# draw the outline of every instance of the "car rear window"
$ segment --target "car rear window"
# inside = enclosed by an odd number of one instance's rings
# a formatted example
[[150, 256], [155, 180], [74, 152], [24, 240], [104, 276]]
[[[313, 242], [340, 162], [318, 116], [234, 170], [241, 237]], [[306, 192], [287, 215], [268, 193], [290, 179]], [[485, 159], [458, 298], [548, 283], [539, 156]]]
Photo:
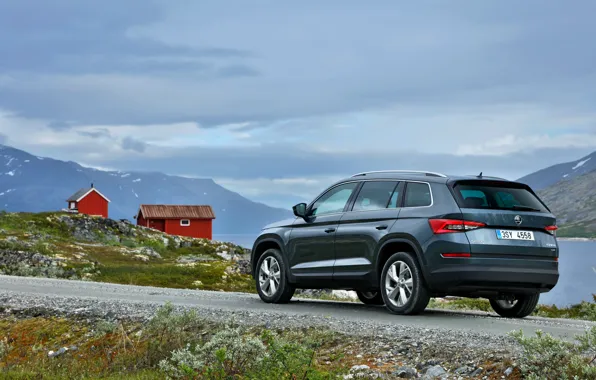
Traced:
[[480, 182], [480, 183], [463, 182], [455, 184], [454, 189], [459, 206], [463, 208], [488, 209], [501, 209], [521, 211], [531, 211], [548, 212], [548, 210], [535, 195], [521, 184], [493, 183]]

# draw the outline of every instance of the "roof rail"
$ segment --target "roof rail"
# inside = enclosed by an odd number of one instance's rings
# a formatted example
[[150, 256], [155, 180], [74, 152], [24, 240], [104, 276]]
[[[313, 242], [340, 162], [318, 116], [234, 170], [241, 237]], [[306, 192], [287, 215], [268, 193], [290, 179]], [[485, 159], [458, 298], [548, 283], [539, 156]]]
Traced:
[[352, 177], [360, 176], [364, 176], [368, 174], [381, 173], [391, 173], [418, 174], [422, 174], [428, 176], [441, 177], [446, 178], [447, 176], [443, 174], [434, 172], [427, 171], [407, 170], [382, 170], [378, 171], [373, 171], [363, 172], [352, 175]]

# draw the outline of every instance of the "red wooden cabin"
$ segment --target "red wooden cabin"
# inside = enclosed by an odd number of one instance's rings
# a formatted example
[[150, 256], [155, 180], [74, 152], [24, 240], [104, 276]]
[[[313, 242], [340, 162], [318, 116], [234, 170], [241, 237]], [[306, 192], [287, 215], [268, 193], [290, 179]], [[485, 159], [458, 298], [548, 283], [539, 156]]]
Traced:
[[152, 228], [168, 234], [198, 238], [203, 238], [212, 239], [212, 222], [215, 217], [212, 207], [208, 205], [141, 205], [139, 211], [135, 217], [138, 225]]
[[68, 205], [68, 210], [71, 212], [76, 212], [89, 215], [97, 216], [101, 216], [108, 219], [108, 205], [110, 201], [106, 196], [101, 193], [91, 184], [91, 188], [84, 188], [79, 190], [67, 199]]

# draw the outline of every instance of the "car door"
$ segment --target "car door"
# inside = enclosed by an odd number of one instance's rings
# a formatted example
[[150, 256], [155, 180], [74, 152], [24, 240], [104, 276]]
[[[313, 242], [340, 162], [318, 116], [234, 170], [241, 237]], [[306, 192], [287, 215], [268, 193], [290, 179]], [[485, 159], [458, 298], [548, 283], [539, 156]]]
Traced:
[[288, 243], [288, 253], [291, 274], [303, 285], [316, 280], [318, 285], [321, 280], [332, 280], [335, 255], [334, 245], [335, 235], [339, 222], [359, 182], [348, 182], [331, 187], [316, 199], [307, 209], [306, 217], [297, 219], [292, 227]]
[[392, 227], [399, 215], [398, 201], [403, 184], [395, 180], [372, 180], [364, 182], [349, 208], [343, 215], [338, 226], [335, 239], [335, 247], [334, 282], [345, 282], [347, 286], [357, 286], [359, 282], [367, 283], [375, 275], [373, 266], [375, 253], [379, 243]]

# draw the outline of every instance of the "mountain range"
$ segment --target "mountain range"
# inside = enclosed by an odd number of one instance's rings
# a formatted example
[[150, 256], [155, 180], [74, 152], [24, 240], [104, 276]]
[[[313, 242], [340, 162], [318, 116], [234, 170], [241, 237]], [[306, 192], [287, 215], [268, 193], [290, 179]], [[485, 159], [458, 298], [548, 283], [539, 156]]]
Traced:
[[67, 207], [66, 199], [81, 188], [90, 187], [92, 183], [103, 194], [110, 199], [109, 210], [110, 218], [132, 220], [141, 204], [207, 204], [212, 206], [216, 216], [213, 225], [213, 234], [253, 234], [259, 231], [261, 227], [277, 220], [293, 216], [292, 211], [272, 207], [252, 201], [215, 183], [212, 179], [203, 179], [174, 176], [153, 172], [137, 172], [107, 171], [84, 167], [76, 163], [35, 156], [20, 150], [0, 144], [0, 210], [29, 212], [52, 211], [60, 210]]
[[518, 179], [517, 181], [527, 184], [535, 190], [542, 190], [562, 181], [568, 181], [574, 178], [596, 170], [596, 152], [594, 152], [589, 155], [572, 162], [557, 164], [535, 172]]
[[[111, 200], [109, 208], [110, 218], [131, 220], [141, 204], [211, 204], [216, 216], [213, 227], [214, 234], [253, 234], [258, 232], [263, 225], [292, 216], [292, 212], [252, 201], [215, 183], [212, 179], [187, 178], [155, 172], [137, 172], [107, 171], [84, 167], [74, 162], [35, 156], [11, 147], [0, 145], [0, 210], [34, 212], [59, 210], [66, 207], [66, 199], [80, 188], [89, 187], [92, 183]], [[516, 180], [531, 185], [558, 218], [561, 236], [585, 236], [596, 237], [596, 151], [589, 155], [572, 162], [557, 164], [527, 175]]]
[[521, 178], [518, 181], [528, 184], [533, 188], [556, 216], [559, 227], [558, 236], [575, 237], [596, 237], [596, 152], [595, 152], [576, 161], [559, 164], [551, 166]]

